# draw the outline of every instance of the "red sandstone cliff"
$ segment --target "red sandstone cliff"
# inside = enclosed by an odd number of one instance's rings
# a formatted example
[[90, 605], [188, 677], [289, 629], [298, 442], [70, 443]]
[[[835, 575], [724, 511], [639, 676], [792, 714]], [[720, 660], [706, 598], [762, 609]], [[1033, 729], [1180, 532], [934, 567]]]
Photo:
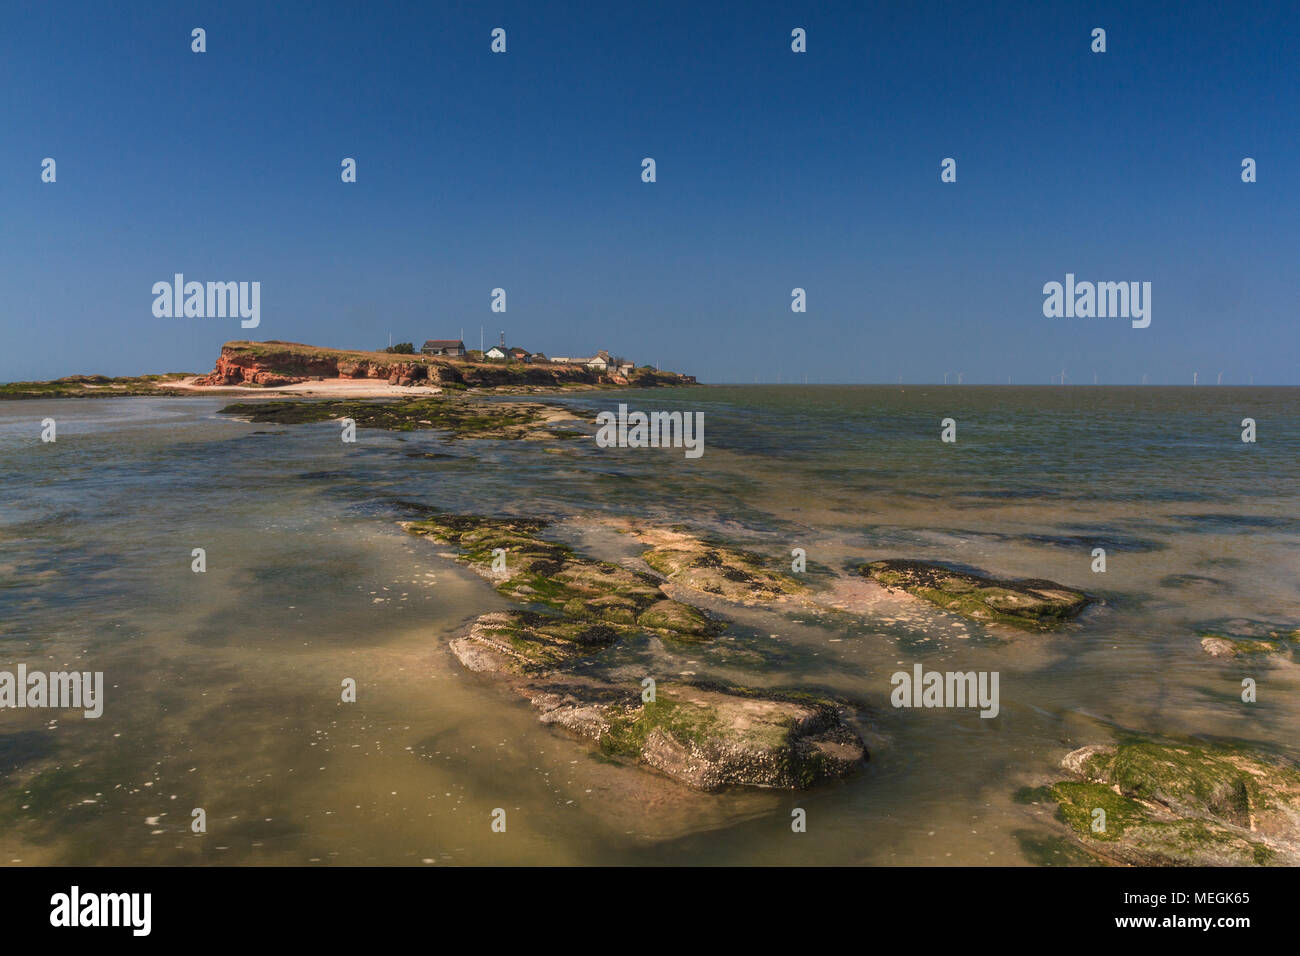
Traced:
[[571, 384], [640, 386], [694, 384], [692, 377], [640, 368], [627, 376], [568, 365], [477, 362], [432, 356], [334, 350], [281, 341], [255, 342], [234, 341], [224, 344], [213, 372], [197, 380], [195, 384], [220, 386], [241, 385], [277, 386], [328, 378], [379, 379], [398, 385], [421, 384], [482, 387], [517, 385], [541, 386]]

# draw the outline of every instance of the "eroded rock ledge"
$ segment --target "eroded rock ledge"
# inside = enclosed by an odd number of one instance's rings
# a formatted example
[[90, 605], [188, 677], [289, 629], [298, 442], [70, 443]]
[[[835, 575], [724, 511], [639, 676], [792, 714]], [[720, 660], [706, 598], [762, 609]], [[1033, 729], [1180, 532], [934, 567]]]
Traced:
[[403, 524], [407, 530], [457, 547], [459, 559], [492, 582], [498, 592], [528, 607], [481, 615], [450, 647], [466, 669], [489, 675], [531, 702], [542, 721], [594, 742], [608, 757], [635, 759], [701, 791], [734, 785], [801, 789], [852, 772], [868, 757], [864, 743], [848, 725], [846, 708], [838, 702], [808, 694], [761, 691], [682, 681], [658, 682], [653, 701], [643, 700], [641, 685], [605, 676], [600, 655], [621, 641], [649, 633], [673, 644], [710, 641], [724, 626], [697, 608], [668, 597], [654, 576], [578, 555], [566, 545], [538, 537], [544, 521], [443, 514]]
[[1093, 600], [1085, 594], [1051, 581], [1037, 579], [1003, 580], [952, 569], [940, 564], [909, 560], [880, 560], [861, 566], [860, 572], [887, 587], [900, 589], [967, 618], [984, 623], [997, 623], [1024, 629], [1038, 630], [1061, 624], [1078, 616]]
[[441, 428], [456, 438], [479, 438], [513, 440], [545, 440], [582, 438], [582, 432], [556, 427], [558, 423], [578, 421], [573, 411], [545, 403], [478, 401], [461, 397], [439, 396], [376, 402], [343, 400], [264, 401], [232, 404], [221, 409], [221, 414], [234, 415], [256, 423], [299, 424], [350, 418], [359, 426], [401, 431]]

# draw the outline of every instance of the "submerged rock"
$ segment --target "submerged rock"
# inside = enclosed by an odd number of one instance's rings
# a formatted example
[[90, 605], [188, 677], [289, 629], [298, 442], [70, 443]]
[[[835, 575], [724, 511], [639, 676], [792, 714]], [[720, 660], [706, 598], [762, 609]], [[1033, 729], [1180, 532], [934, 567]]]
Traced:
[[[404, 524], [407, 531], [453, 544], [465, 551], [461, 559], [493, 582], [498, 592], [517, 601], [547, 606], [574, 620], [600, 621], [615, 627], [639, 628], [676, 641], [699, 641], [719, 634], [723, 626], [697, 609], [669, 598], [653, 576], [581, 556], [565, 545], [535, 537], [546, 522], [524, 519], [455, 515], [438, 515]], [[493, 570], [503, 561], [505, 570]]]
[[845, 723], [834, 702], [808, 697], [765, 696], [751, 692], [681, 683], [659, 684], [654, 702], [643, 702], [635, 689], [621, 695], [615, 686], [590, 682], [557, 682], [532, 689], [532, 702], [542, 713], [542, 720], [595, 741], [606, 755], [630, 758], [648, 765], [696, 789], [712, 791], [732, 784], [802, 790], [823, 780], [847, 775], [868, 759], [864, 743]]
[[1300, 651], [1300, 630], [1288, 625], [1242, 619], [1229, 619], [1200, 629], [1202, 649], [1211, 656], [1218, 658], [1255, 657], [1261, 655], [1277, 655], [1284, 656]]
[[880, 560], [861, 566], [860, 572], [887, 587], [900, 589], [968, 618], [985, 623], [1001, 623], [1025, 629], [1042, 629], [1076, 618], [1092, 600], [1084, 593], [1050, 581], [1037, 579], [1003, 580], [952, 569], [940, 564], [908, 560]]
[[[1069, 753], [1061, 764], [1074, 777], [1031, 792], [1031, 796], [1056, 802], [1060, 818], [1085, 848], [1107, 860], [1138, 865], [1294, 865], [1300, 862], [1300, 770], [1292, 764], [1265, 758], [1243, 748], [1129, 738], [1113, 746], [1090, 745]], [[1099, 820], [1098, 810], [1104, 811], [1104, 827], [1095, 830]]]
[[1288, 649], [1286, 645], [1280, 642], [1230, 638], [1217, 635], [1207, 635], [1201, 638], [1201, 648], [1212, 657], [1226, 658], [1267, 654], [1286, 654]]
[[673, 641], [699, 641], [715, 636], [723, 627], [696, 608], [668, 597], [653, 576], [578, 555], [565, 545], [537, 537], [546, 523], [531, 519], [439, 514], [403, 525], [408, 531], [457, 546], [462, 560], [491, 581], [500, 593], [536, 607], [484, 614], [450, 644], [452, 652], [467, 669], [493, 677], [531, 701], [545, 724], [561, 727], [597, 744], [607, 756], [635, 760], [702, 791], [732, 785], [801, 789], [850, 772], [866, 760], [866, 748], [834, 702], [808, 695], [756, 692], [735, 688], [675, 682], [658, 684], [654, 701], [643, 701], [639, 685], [611, 681], [596, 674], [602, 653], [628, 635], [648, 632]]

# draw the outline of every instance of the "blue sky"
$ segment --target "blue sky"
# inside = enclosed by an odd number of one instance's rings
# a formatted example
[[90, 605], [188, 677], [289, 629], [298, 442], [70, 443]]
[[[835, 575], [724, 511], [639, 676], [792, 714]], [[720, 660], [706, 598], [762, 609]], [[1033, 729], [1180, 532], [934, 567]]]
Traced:
[[[962, 372], [966, 382], [1044, 383], [1064, 366], [1071, 382], [1210, 381], [1299, 384], [1300, 190], [1300, 10], [1294, 3], [763, 3], [534, 3], [289, 4], [6, 3], [0, 21], [0, 380], [210, 368], [222, 341], [250, 337], [366, 349], [397, 341], [506, 331], [510, 343], [558, 355], [607, 350], [718, 382], [923, 382]], [[1152, 326], [1135, 330], [1123, 319], [1045, 319], [1042, 286], [1070, 272], [1082, 280], [1152, 282]], [[261, 327], [245, 332], [234, 319], [154, 318], [152, 284], [179, 272], [194, 280], [261, 282]], [[340, 182], [341, 158], [357, 158], [358, 182]], [[791, 288], [807, 289], [808, 313], [790, 312]], [[492, 28], [507, 29], [507, 53], [489, 52]], [[190, 52], [191, 28], [207, 29], [207, 53]], [[807, 29], [808, 53], [790, 52], [792, 28]], [[1241, 159], [1257, 159], [1258, 183], [1241, 183]], [[957, 183], [940, 183], [942, 158], [957, 159]], [[492, 288], [507, 289], [508, 312], [489, 311]], [[1107, 29], [1107, 53], [1090, 52], [1090, 31]], [[41, 183], [41, 159], [57, 160], [57, 183]], [[658, 182], [640, 182], [644, 156], [656, 158]]]

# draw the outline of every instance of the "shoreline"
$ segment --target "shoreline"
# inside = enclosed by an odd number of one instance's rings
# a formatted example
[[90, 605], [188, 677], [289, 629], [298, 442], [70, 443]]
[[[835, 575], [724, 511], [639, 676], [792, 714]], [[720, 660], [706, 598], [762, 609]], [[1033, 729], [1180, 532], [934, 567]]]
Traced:
[[[210, 385], [197, 383], [206, 376], [194, 374], [174, 379], [161, 375], [111, 379], [104, 383], [85, 381], [106, 378], [102, 376], [72, 376], [55, 380], [0, 383], [0, 401], [53, 399], [158, 397], [173, 398], [216, 396], [269, 397], [287, 396], [293, 399], [401, 399], [461, 395], [546, 395], [559, 396], [581, 392], [621, 391], [663, 386], [576, 383], [560, 385], [533, 385], [521, 384], [451, 388], [440, 386], [398, 385], [375, 379], [342, 377], [282, 385]], [[694, 383], [680, 387], [708, 387]]]

